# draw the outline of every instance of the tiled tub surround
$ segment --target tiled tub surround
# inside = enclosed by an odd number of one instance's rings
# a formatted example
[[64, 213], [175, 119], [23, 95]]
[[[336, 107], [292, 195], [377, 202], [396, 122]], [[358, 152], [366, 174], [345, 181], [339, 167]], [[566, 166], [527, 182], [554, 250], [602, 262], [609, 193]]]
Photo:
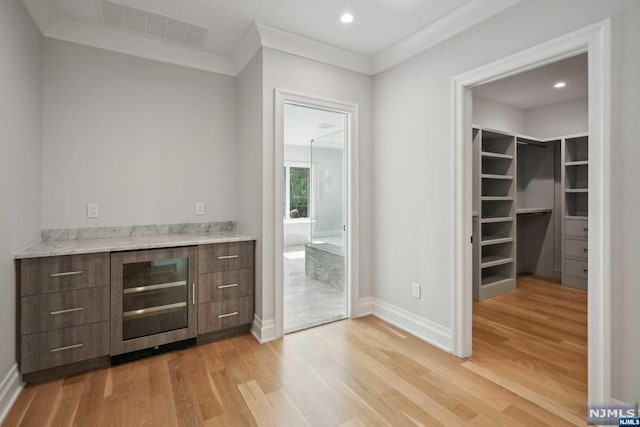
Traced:
[[331, 286], [339, 290], [344, 291], [344, 266], [345, 262], [344, 255], [344, 247], [329, 243], [310, 243], [305, 246], [305, 272], [308, 277], [318, 280]]
[[45, 229], [41, 231], [41, 241], [45, 242], [67, 240], [78, 240], [104, 238], [121, 237], [153, 236], [160, 235], [191, 234], [198, 234], [216, 232], [228, 232], [235, 231], [236, 227], [235, 221], [224, 221], [220, 222], [194, 223], [147, 225], [120, 226], [106, 227], [95, 227], [64, 229]]

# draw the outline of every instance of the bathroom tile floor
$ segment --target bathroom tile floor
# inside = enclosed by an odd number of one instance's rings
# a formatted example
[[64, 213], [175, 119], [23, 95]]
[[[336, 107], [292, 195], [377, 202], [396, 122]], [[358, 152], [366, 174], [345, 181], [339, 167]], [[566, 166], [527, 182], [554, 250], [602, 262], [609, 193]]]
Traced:
[[284, 273], [284, 300], [285, 308], [284, 327], [285, 333], [293, 332], [346, 318], [346, 298], [345, 291], [306, 276], [305, 271], [304, 246], [285, 246], [284, 257], [285, 266]]

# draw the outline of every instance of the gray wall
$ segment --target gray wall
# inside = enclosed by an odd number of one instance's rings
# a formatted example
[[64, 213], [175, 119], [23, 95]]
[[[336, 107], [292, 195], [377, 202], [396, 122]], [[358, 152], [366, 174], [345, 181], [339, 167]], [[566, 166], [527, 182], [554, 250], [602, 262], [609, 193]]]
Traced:
[[541, 138], [549, 138], [586, 132], [588, 131], [588, 97], [577, 99], [525, 110], [525, 123], [524, 132], [526, 135], [535, 136]]
[[[237, 211], [236, 196], [236, 99], [234, 78], [46, 38], [43, 50], [43, 134], [42, 171], [43, 178], [42, 215], [42, 228], [57, 228], [235, 220]], [[100, 219], [86, 219], [86, 205], [89, 201], [99, 203]], [[195, 216], [195, 201], [205, 201], [205, 216]]]
[[0, 383], [15, 363], [15, 276], [13, 254], [40, 240], [40, 204], [41, 186], [40, 163], [41, 145], [40, 141], [41, 99], [40, 53], [42, 37], [20, 0], [1, 0], [0, 5], [0, 142], [1, 149], [0, 162], [0, 340]]
[[[375, 230], [374, 294], [380, 298], [447, 328], [451, 326], [453, 271], [452, 259], [453, 243], [452, 158], [451, 77], [610, 17], [612, 21], [612, 131], [612, 216], [611, 257], [613, 264], [613, 373], [613, 397], [628, 401], [640, 401], [640, 372], [635, 361], [640, 350], [640, 331], [637, 327], [637, 305], [640, 295], [634, 258], [640, 251], [640, 226], [635, 215], [640, 209], [640, 198], [635, 197], [640, 176], [640, 145], [637, 140], [640, 129], [640, 84], [637, 78], [640, 73], [640, 2], [632, 0], [565, 0], [560, 11], [556, 0], [526, 0], [502, 13], [374, 77], [374, 149], [373, 153]], [[411, 297], [411, 285], [413, 281], [423, 283], [423, 297], [419, 300]], [[399, 210], [418, 216], [410, 221], [398, 221]], [[534, 21], [545, 25], [530, 25]]]
[[525, 124], [525, 111], [519, 108], [503, 104], [474, 95], [473, 98], [473, 118], [472, 123], [475, 125], [513, 133], [524, 134]]
[[263, 274], [261, 274], [263, 265], [262, 254], [263, 238], [262, 240], [263, 220], [262, 216], [263, 194], [262, 170], [264, 161], [262, 156], [263, 118], [263, 71], [262, 50], [260, 50], [237, 77], [237, 134], [238, 138], [237, 159], [237, 186], [238, 190], [237, 199], [238, 212], [237, 219], [238, 229], [243, 232], [256, 237], [256, 254], [255, 312], [258, 317], [262, 318], [262, 290]]

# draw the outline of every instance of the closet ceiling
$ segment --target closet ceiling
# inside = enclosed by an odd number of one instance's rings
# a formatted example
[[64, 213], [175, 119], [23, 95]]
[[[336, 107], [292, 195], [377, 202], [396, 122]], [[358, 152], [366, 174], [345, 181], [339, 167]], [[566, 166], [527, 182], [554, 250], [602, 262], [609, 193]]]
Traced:
[[[483, 85], [473, 89], [474, 95], [503, 104], [523, 109], [527, 109], [585, 97], [588, 95], [588, 67], [587, 54], [582, 54], [577, 56]], [[561, 81], [567, 85], [560, 89], [554, 88], [554, 84]]]

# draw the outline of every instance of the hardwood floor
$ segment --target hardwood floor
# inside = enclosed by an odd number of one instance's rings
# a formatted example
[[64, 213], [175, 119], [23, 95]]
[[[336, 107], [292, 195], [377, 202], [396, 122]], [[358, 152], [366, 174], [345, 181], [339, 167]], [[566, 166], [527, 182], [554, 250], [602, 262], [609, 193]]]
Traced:
[[584, 425], [586, 394], [586, 293], [530, 278], [519, 280], [518, 291], [474, 305], [474, 354], [469, 360], [458, 359], [374, 317], [343, 321], [289, 335], [282, 340], [259, 346], [251, 336], [244, 336], [25, 388], [5, 421], [4, 426], [255, 426], [345, 426], [464, 425], [485, 426], [508, 425], [543, 426]]

